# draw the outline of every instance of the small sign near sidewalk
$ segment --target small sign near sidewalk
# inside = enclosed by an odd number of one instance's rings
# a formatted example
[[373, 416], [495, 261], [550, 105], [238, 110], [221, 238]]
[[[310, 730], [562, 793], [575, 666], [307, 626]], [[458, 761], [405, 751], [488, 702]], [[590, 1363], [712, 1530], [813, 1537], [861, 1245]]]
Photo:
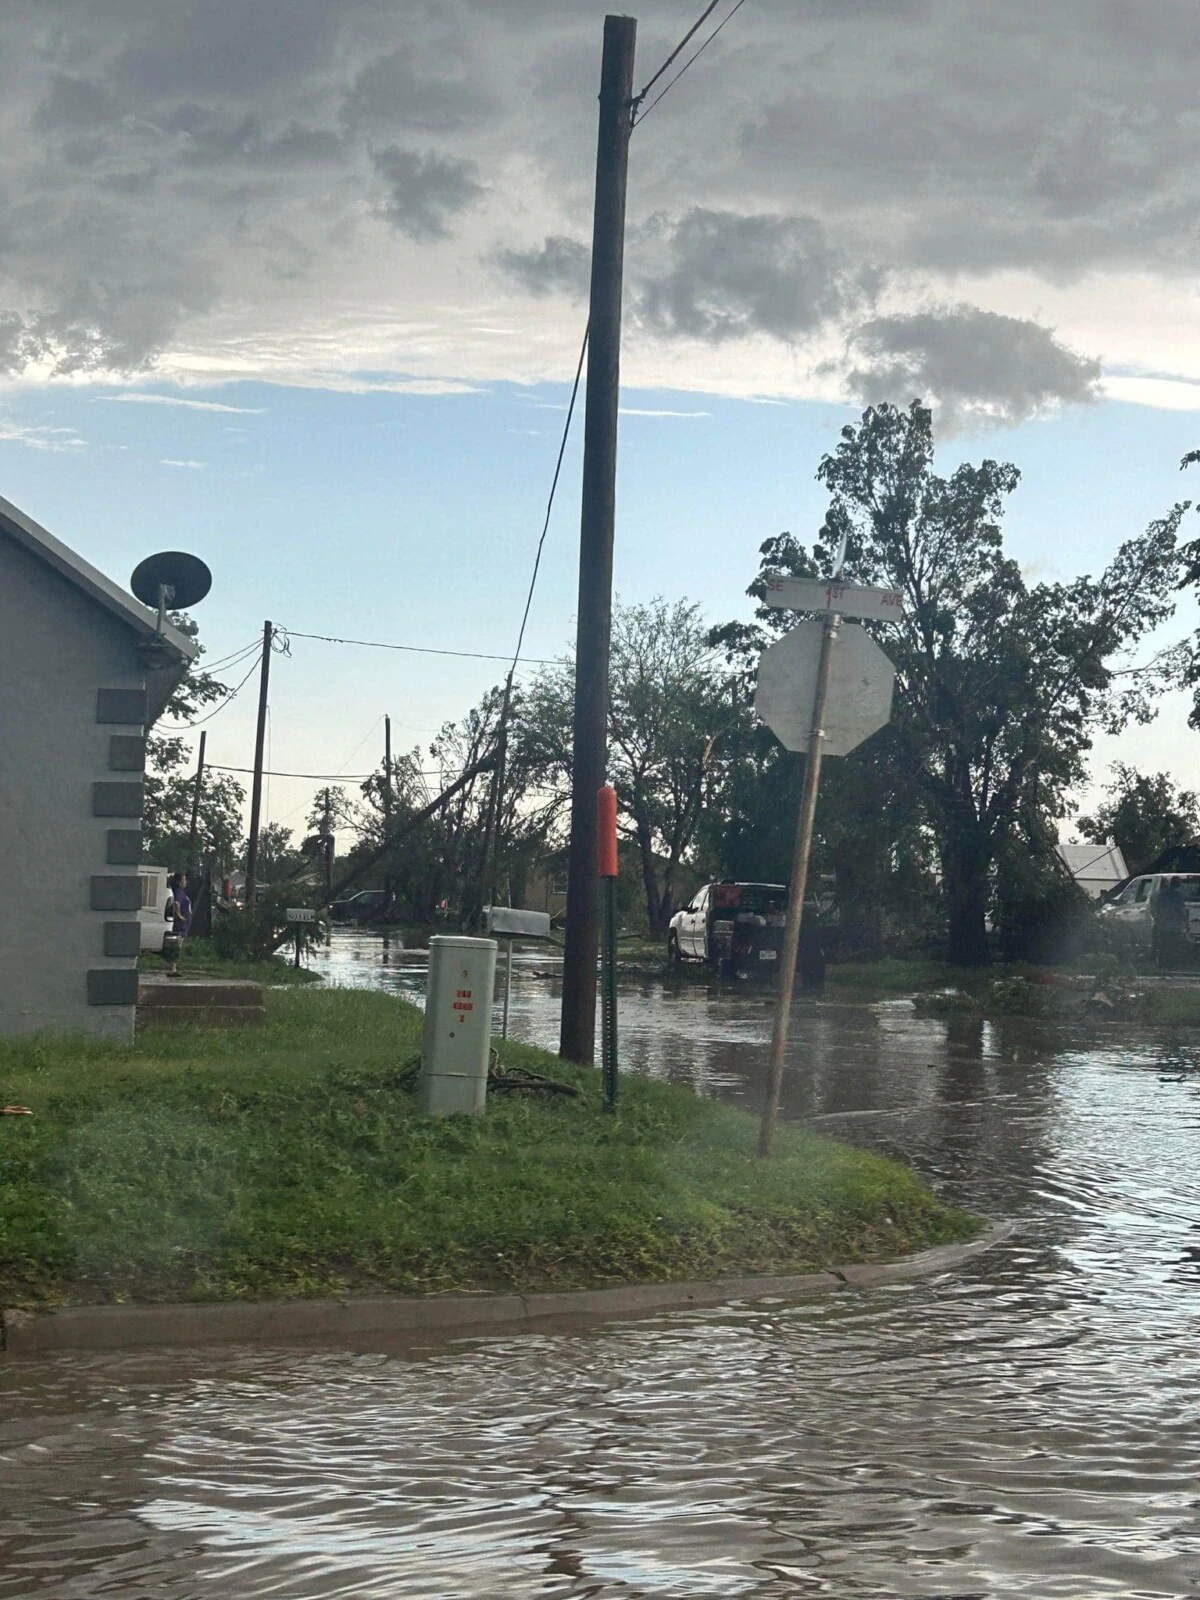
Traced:
[[291, 924], [310, 924], [316, 922], [316, 912], [313, 908], [297, 907], [288, 907], [286, 911], [286, 921]]
[[805, 580], [779, 577], [767, 580], [765, 602], [769, 606], [784, 609], [811, 611], [825, 614], [893, 621], [899, 621], [904, 615], [903, 592], [867, 586], [846, 584], [839, 581]]

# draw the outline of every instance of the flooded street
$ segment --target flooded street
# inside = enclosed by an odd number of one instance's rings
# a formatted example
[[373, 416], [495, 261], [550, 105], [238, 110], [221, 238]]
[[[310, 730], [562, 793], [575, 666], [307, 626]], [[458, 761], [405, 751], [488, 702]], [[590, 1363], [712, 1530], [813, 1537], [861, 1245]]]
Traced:
[[[947, 1276], [792, 1303], [759, 1303], [589, 1327], [358, 1351], [252, 1350], [12, 1362], [0, 1368], [0, 1598], [198, 1600], [204, 1597], [622, 1597], [1028, 1597], [1183, 1596], [1200, 1591], [1200, 1040], [1189, 1030], [918, 1018], [905, 1000], [799, 1002], [783, 1111], [837, 1137], [907, 1159], [947, 1198], [1016, 1224], [1005, 1242]], [[622, 983], [622, 1064], [758, 1110], [771, 1029], [766, 993], [751, 987], [633, 976]], [[370, 934], [345, 933], [324, 959], [335, 981], [419, 993], [424, 958]], [[557, 1037], [557, 984], [550, 956], [518, 959], [509, 1031], [552, 1047]]]

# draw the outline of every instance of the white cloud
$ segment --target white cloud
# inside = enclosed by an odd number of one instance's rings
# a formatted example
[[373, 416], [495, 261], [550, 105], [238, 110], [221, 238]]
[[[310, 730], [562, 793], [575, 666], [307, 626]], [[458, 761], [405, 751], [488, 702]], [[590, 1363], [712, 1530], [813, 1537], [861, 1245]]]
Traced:
[[169, 458], [162, 458], [159, 464], [173, 468], [196, 470], [204, 470], [206, 464], [197, 460]]
[[0, 442], [13, 443], [44, 452], [75, 452], [86, 448], [86, 441], [70, 428], [39, 425], [24, 425], [0, 419]]
[[158, 405], [182, 408], [203, 412], [244, 415], [264, 415], [264, 408], [245, 407], [210, 401], [202, 401], [164, 394], [136, 392], [131, 391], [115, 395], [106, 395], [97, 397], [100, 401], [116, 403]]
[[703, 410], [679, 410], [620, 406], [620, 415], [627, 416], [636, 416], [654, 418], [683, 418], [687, 419], [712, 418], [712, 412]]

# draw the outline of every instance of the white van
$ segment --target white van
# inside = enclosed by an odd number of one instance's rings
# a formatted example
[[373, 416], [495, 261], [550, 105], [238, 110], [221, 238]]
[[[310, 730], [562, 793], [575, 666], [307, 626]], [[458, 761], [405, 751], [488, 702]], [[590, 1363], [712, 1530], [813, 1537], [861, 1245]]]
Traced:
[[167, 868], [150, 865], [140, 865], [138, 871], [141, 884], [141, 907], [139, 913], [141, 929], [141, 950], [161, 952], [167, 925], [165, 918], [169, 872]]
[[1097, 914], [1100, 921], [1116, 944], [1137, 952], [1150, 952], [1154, 946], [1154, 910], [1164, 884], [1172, 881], [1178, 885], [1187, 909], [1187, 922], [1184, 936], [1189, 944], [1200, 946], [1200, 874], [1164, 873], [1138, 876], [1130, 880], [1119, 894], [1104, 903]]

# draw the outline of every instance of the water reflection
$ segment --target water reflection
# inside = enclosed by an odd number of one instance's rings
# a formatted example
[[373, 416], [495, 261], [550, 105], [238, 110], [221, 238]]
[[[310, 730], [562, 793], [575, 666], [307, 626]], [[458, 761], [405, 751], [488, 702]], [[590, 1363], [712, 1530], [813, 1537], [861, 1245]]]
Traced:
[[[828, 1000], [800, 1004], [785, 1109], [842, 1138], [906, 1156], [948, 1196], [1018, 1220], [1006, 1244], [943, 1278], [806, 1302], [731, 1307], [600, 1328], [359, 1352], [239, 1352], [18, 1363], [4, 1371], [0, 1444], [0, 1597], [386, 1596], [473, 1597], [910, 1596], [1155, 1597], [1200, 1590], [1200, 1284], [1199, 1047], [1188, 1032], [1101, 1026], [1084, 1034], [1047, 1022], [921, 1019], [902, 1000], [844, 1005]], [[762, 995], [642, 979], [622, 986], [628, 1064], [757, 1105], [770, 1028]], [[553, 1042], [557, 988], [542, 957], [518, 966], [513, 1031]], [[364, 948], [360, 970], [402, 993], [419, 989], [422, 969], [409, 952]]]

